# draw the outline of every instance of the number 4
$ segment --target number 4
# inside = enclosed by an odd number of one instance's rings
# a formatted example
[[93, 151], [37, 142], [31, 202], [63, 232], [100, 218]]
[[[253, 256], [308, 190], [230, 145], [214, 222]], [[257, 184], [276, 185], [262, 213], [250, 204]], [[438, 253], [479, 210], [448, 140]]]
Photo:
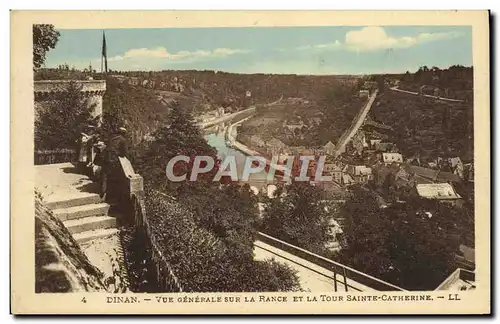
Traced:
[[86, 303], [87, 302], [85, 297], [83, 297], [81, 301], [82, 303]]

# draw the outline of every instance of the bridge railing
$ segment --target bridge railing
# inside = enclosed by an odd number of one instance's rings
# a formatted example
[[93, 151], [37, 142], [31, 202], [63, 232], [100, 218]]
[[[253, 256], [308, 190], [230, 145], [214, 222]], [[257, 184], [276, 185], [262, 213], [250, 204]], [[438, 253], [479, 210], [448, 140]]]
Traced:
[[121, 165], [128, 183], [129, 202], [131, 206], [132, 214], [136, 230], [146, 237], [150, 252], [149, 256], [153, 264], [159, 291], [164, 292], [182, 292], [183, 290], [169, 263], [163, 255], [155, 238], [152, 234], [151, 227], [146, 213], [144, 197], [143, 177], [135, 173], [130, 161], [126, 158], [120, 158]]
[[[273, 237], [261, 232], [258, 232], [257, 239], [265, 243], [315, 264], [333, 272], [335, 277], [344, 277], [375, 290], [380, 291], [405, 291], [404, 289], [366, 274], [342, 264], [316, 254]], [[342, 283], [342, 279], [336, 279]]]

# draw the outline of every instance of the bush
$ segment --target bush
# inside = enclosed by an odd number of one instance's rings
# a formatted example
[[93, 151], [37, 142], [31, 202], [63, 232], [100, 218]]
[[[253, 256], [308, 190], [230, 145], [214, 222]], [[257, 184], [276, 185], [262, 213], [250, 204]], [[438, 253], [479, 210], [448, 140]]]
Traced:
[[207, 292], [260, 291], [282, 291], [297, 290], [299, 285], [297, 276], [286, 266], [278, 265], [273, 262], [255, 262], [244, 255], [238, 255], [237, 251], [227, 247], [214, 233], [198, 225], [194, 220], [194, 215], [181, 204], [159, 192], [151, 190], [146, 193], [146, 211], [153, 235], [162, 253], [171, 265], [182, 286], [185, 291]]
[[264, 218], [262, 226], [262, 231], [268, 234], [286, 242], [308, 250], [314, 253], [321, 254], [326, 254], [325, 246], [333, 239], [329, 232], [329, 223], [331, 215], [324, 209], [325, 205], [321, 202], [322, 196], [322, 190], [303, 182], [293, 182], [290, 186], [286, 187], [286, 193], [281, 194], [281, 189], [276, 192], [277, 198], [266, 199], [265, 203]]

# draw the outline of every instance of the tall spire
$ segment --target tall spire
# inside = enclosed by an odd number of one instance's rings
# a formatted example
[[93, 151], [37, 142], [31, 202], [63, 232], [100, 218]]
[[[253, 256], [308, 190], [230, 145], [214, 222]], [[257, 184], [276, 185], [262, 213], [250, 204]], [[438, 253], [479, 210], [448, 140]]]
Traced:
[[103, 29], [103, 38], [102, 45], [101, 64], [101, 74], [103, 71], [103, 61], [104, 63], [104, 71], [106, 74], [108, 70], [107, 65], [107, 53], [106, 42], [105, 33]]

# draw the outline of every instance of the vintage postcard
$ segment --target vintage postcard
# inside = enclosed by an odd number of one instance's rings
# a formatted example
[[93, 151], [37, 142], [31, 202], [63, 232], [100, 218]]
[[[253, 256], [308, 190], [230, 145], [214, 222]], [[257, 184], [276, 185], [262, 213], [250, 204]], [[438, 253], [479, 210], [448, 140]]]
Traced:
[[11, 11], [11, 123], [12, 127], [11, 162], [11, 311], [15, 314], [490, 314], [490, 158], [489, 13], [485, 11], [31, 11]]

